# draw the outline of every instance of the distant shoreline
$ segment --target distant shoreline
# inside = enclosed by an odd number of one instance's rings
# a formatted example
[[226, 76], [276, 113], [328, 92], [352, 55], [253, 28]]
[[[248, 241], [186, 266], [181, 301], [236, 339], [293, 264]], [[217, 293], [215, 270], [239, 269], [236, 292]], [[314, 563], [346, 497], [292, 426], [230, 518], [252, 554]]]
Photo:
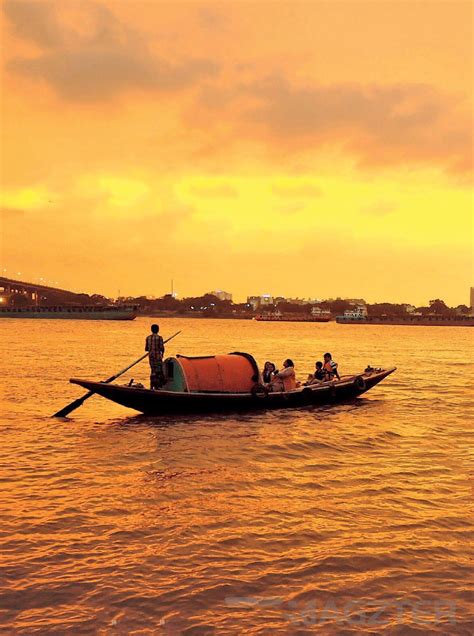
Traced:
[[236, 315], [232, 314], [208, 315], [198, 312], [188, 312], [184, 313], [160, 311], [154, 312], [142, 312], [138, 311], [137, 317], [164, 318], [185, 318], [208, 319], [228, 319], [247, 320], [251, 320], [255, 317], [252, 315]]
[[[474, 326], [474, 317], [454, 317], [448, 318], [439, 316], [435, 317], [420, 317], [403, 319], [403, 318], [392, 316], [386, 316], [379, 318], [375, 317], [362, 320], [357, 320], [345, 319], [342, 317], [336, 317], [324, 322], [308, 320], [287, 320], [283, 319], [274, 321], [262, 321], [265, 322], [276, 322], [282, 324], [293, 324], [296, 322], [303, 322], [313, 324], [326, 324], [333, 323], [345, 325], [382, 325], [416, 326], [461, 326], [470, 327]], [[138, 316], [153, 318], [188, 318], [209, 320], [210, 319], [239, 320], [251, 320], [255, 319], [255, 315], [237, 315], [233, 314], [211, 315], [199, 312], [188, 312], [184, 313], [159, 311], [157, 312], [148, 312], [138, 313]]]

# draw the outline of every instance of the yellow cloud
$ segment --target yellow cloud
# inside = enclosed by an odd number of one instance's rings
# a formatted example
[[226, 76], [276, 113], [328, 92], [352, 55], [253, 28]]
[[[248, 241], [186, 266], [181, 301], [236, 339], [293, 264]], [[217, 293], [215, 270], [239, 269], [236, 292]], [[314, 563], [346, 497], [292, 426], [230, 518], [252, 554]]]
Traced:
[[[432, 246], [446, 243], [447, 235], [452, 246], [468, 245], [469, 238], [465, 228], [470, 227], [471, 203], [470, 193], [441, 182], [436, 185], [423, 173], [412, 173], [410, 183], [402, 190], [397, 175], [364, 181], [359, 179], [355, 173], [338, 176], [319, 173], [317, 180], [307, 176], [295, 177], [271, 173], [261, 177], [218, 177], [201, 175], [180, 180], [174, 187], [178, 200], [193, 207], [193, 213], [187, 224], [186, 233], [191, 241], [202, 235], [203, 227], [210, 227], [229, 243], [244, 241], [247, 246], [262, 245], [262, 231], [272, 232], [272, 242], [265, 245], [269, 249], [279, 249], [289, 240], [303, 242], [312, 237], [341, 238], [348, 237], [367, 245], [367, 249], [378, 243], [419, 246]], [[204, 191], [217, 192], [223, 182], [239, 195], [225, 200], [211, 194], [206, 198], [202, 196]], [[324, 196], [309, 196], [310, 191], [315, 193], [324, 191]]]
[[106, 197], [106, 204], [114, 208], [130, 208], [142, 202], [149, 195], [151, 188], [146, 181], [119, 176], [109, 175], [84, 175], [78, 181], [78, 194], [88, 197]]
[[32, 187], [28, 188], [16, 189], [2, 191], [0, 194], [0, 206], [2, 207], [16, 209], [33, 210], [41, 208], [52, 201], [53, 193], [43, 187]]

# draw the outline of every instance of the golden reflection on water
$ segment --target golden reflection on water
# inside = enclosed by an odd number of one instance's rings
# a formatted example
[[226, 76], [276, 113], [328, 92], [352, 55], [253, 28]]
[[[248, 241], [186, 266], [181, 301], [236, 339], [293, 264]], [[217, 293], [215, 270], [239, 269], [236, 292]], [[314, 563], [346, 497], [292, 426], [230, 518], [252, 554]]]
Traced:
[[[65, 421], [47, 417], [81, 392], [65, 380], [71, 376], [103, 379], [140, 355], [150, 320], [140, 318], [131, 324], [64, 321], [1, 321], [3, 419], [0, 458], [3, 514], [0, 601], [7, 633], [173, 634], [190, 633], [214, 634], [469, 633], [468, 613], [472, 527], [472, 338], [470, 329], [291, 324], [176, 319], [160, 320], [164, 335], [183, 329], [168, 353], [201, 354], [248, 350], [261, 362], [292, 357], [302, 378], [324, 351], [331, 350], [343, 373], [362, 370], [366, 365], [398, 365], [399, 371], [362, 398], [348, 404], [325, 408], [213, 417], [146, 418], [94, 397]], [[137, 381], [147, 382], [146, 363], [132, 372]]]

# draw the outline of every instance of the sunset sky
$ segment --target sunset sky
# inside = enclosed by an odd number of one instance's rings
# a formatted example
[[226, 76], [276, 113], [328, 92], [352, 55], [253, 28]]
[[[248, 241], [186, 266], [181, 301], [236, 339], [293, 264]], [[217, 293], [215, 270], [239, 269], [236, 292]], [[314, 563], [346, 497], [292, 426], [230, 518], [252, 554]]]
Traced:
[[473, 70], [472, 2], [457, 1], [349, 0], [294, 2], [124, 2], [30, 2], [7, 0], [2, 3], [2, 68], [1, 265], [12, 278], [31, 279], [42, 277], [67, 289], [110, 295], [161, 295], [169, 291], [171, 277], [181, 297], [220, 288], [232, 292], [237, 300], [259, 293], [306, 297], [356, 296], [375, 301], [424, 303], [437, 296], [452, 304], [467, 303], [473, 276], [472, 126]]

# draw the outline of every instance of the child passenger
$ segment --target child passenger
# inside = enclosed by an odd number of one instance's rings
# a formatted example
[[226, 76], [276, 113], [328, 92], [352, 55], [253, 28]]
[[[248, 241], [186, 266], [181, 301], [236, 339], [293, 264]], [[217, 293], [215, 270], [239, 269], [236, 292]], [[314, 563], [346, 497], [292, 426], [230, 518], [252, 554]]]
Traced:
[[317, 361], [315, 365], [315, 372], [312, 374], [308, 375], [307, 385], [316, 384], [318, 384], [324, 380], [325, 376], [325, 374], [323, 368], [323, 364], [321, 361]]

